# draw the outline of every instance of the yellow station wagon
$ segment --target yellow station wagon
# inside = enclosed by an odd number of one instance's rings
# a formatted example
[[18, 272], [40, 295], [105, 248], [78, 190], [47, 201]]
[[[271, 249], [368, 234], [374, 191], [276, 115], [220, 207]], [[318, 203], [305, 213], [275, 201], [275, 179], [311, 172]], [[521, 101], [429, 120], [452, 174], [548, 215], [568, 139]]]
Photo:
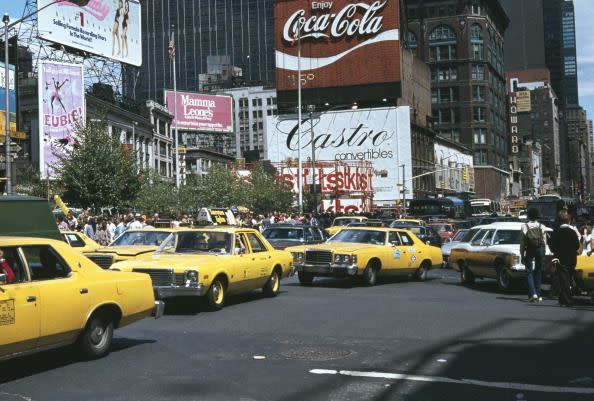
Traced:
[[331, 238], [324, 244], [312, 246], [303, 246], [287, 248], [293, 255], [294, 264], [301, 284], [311, 284], [315, 277], [360, 277], [366, 285], [371, 286], [375, 284], [377, 276], [404, 275], [412, 275], [421, 280], [425, 280], [429, 269], [441, 266], [443, 259], [439, 248], [426, 245], [411, 232], [403, 229], [382, 228], [368, 227], [362, 228], [355, 227], [343, 229]]
[[114, 329], [145, 318], [155, 311], [157, 317], [163, 314], [164, 303], [155, 302], [150, 280], [146, 275], [127, 273], [122, 274], [101, 269], [65, 242], [48, 239], [21, 237], [0, 237], [0, 246], [3, 268], [0, 272], [0, 359], [6, 358], [77, 342], [84, 353], [90, 357], [100, 357], [109, 352]]
[[261, 288], [267, 296], [276, 296], [279, 290], [280, 280], [290, 274], [292, 257], [289, 252], [274, 249], [257, 230], [229, 227], [211, 227], [203, 229], [174, 230], [153, 255], [114, 264], [111, 269], [146, 273], [152, 278], [154, 290], [158, 298], [166, 298], [183, 296], [198, 297], [205, 297], [211, 309], [217, 310], [223, 307], [227, 295], [242, 293]]

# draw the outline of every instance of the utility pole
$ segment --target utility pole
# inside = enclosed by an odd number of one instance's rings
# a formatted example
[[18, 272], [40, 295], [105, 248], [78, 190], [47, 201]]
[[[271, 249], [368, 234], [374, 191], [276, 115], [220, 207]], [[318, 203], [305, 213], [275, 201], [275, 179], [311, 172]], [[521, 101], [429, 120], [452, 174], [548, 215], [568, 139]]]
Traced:
[[5, 152], [5, 174], [6, 178], [5, 191], [8, 195], [12, 193], [12, 169], [10, 157], [10, 145], [11, 141], [10, 136], [10, 108], [9, 83], [10, 85], [9, 76], [10, 71], [9, 68], [9, 26], [8, 26], [10, 19], [8, 14], [4, 14], [3, 19], [5, 31], [4, 34], [4, 42], [5, 52], [4, 56], [5, 68], [5, 140], [4, 144]]
[[406, 191], [405, 184], [405, 164], [403, 164], [399, 167], [402, 167], [402, 201], [403, 215], [406, 215], [406, 199], [405, 195]]
[[311, 161], [312, 165], [311, 169], [312, 181], [312, 190], [311, 194], [313, 195], [313, 213], [317, 212], [317, 197], [316, 186], [315, 163], [315, 148], [314, 141], [315, 137], [314, 133], [313, 116], [313, 112], [315, 109], [315, 105], [308, 105], [309, 118], [310, 122], [311, 138]]

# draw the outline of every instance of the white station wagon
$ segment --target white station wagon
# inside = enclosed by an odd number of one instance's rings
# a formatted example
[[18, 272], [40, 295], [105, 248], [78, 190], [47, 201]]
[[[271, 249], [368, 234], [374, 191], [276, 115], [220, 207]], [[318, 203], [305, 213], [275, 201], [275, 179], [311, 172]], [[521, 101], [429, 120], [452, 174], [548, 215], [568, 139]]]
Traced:
[[[460, 244], [453, 247], [450, 254], [449, 265], [460, 272], [462, 284], [472, 285], [476, 278], [492, 278], [497, 280], [498, 287], [502, 290], [507, 291], [512, 287], [515, 281], [525, 277], [526, 271], [525, 266], [521, 263], [520, 250], [521, 228], [524, 223], [516, 222], [499, 222], [486, 225], [482, 225], [470, 242]], [[547, 245], [546, 254], [551, 255]], [[551, 228], [546, 228], [546, 232], [551, 232]]]

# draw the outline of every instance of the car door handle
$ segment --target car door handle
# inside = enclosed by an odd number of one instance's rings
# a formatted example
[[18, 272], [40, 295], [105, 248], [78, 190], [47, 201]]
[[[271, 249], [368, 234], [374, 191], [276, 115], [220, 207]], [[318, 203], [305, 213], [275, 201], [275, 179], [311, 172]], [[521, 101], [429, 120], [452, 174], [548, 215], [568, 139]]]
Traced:
[[28, 296], [26, 299], [27, 302], [35, 302], [37, 298], [35, 297], [37, 296]]
[[89, 292], [87, 288], [82, 288], [79, 290], [80, 294], [87, 294]]

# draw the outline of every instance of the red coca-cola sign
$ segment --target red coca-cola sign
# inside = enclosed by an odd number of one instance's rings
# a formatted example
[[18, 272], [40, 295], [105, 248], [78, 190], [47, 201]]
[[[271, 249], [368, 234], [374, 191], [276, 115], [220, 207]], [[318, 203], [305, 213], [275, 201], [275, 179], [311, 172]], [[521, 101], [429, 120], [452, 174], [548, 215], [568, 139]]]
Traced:
[[319, 1], [303, 0], [275, 0], [275, 19], [276, 75], [279, 98], [283, 98], [283, 93], [296, 91], [300, 79], [304, 98], [315, 98], [313, 103], [325, 101], [335, 104], [341, 100], [336, 98], [345, 94], [349, 97], [345, 87], [356, 88], [360, 95], [365, 95], [364, 89], [369, 86], [374, 86], [374, 96], [382, 96], [382, 90], [394, 90], [394, 85], [384, 85], [399, 83], [401, 79], [400, 56], [399, 2], [386, 0], [369, 0], [365, 1], [347, 0]]

